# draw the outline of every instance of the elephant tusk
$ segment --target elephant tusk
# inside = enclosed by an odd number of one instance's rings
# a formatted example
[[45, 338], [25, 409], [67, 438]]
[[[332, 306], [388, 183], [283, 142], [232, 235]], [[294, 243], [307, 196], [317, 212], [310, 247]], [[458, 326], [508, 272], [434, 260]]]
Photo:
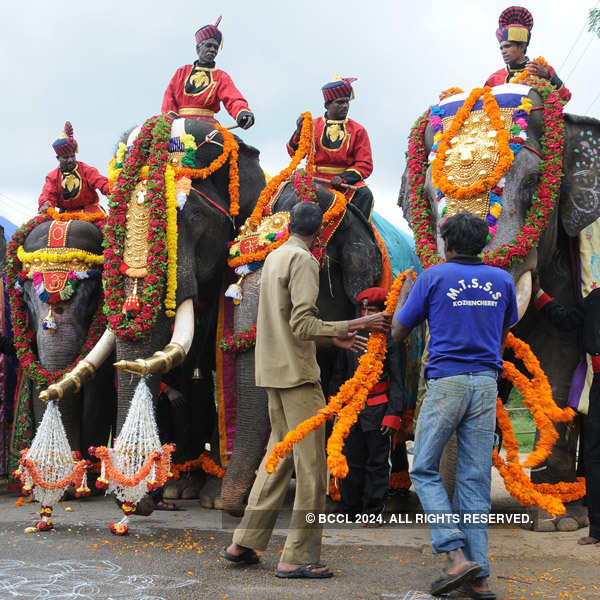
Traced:
[[520, 321], [528, 307], [531, 298], [532, 288], [532, 282], [531, 271], [527, 271], [522, 274], [516, 284], [516, 296], [518, 308], [518, 316]]
[[96, 344], [84, 359], [79, 362], [70, 372], [65, 374], [59, 381], [51, 385], [40, 393], [39, 397], [41, 401], [46, 402], [54, 400], [61, 400], [65, 394], [77, 393], [86, 382], [93, 378], [97, 370], [111, 353], [115, 344], [115, 337], [113, 332], [107, 328]]
[[194, 334], [194, 311], [192, 299], [186, 299], [177, 309], [171, 342], [162, 350], [157, 351], [150, 357], [146, 359], [126, 360], [120, 360], [113, 365], [123, 371], [140, 376], [165, 373], [183, 362], [191, 346]]

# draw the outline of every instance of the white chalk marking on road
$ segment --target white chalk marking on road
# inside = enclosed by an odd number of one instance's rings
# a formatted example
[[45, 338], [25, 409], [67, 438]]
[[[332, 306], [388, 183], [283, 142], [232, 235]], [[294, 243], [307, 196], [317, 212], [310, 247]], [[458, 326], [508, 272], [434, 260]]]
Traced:
[[68, 600], [72, 599], [101, 600], [111, 599], [136, 600], [165, 600], [162, 596], [154, 595], [155, 590], [169, 590], [181, 588], [199, 583], [197, 579], [180, 579], [152, 574], [126, 575], [120, 566], [107, 560], [91, 561], [77, 561], [73, 560], [57, 561], [43, 565], [14, 560], [0, 560], [0, 597], [6, 598], [5, 593], [14, 598], [42, 598], [46, 600]]

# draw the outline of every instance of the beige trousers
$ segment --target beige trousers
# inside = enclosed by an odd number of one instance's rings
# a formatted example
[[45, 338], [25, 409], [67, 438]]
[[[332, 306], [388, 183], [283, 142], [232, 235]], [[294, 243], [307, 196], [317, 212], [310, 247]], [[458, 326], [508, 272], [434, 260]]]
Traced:
[[293, 446], [293, 451], [281, 460], [275, 473], [269, 475], [265, 469], [265, 461], [276, 443], [283, 440], [287, 432], [295, 428], [303, 421], [315, 415], [326, 403], [319, 383], [309, 383], [293, 388], [285, 389], [267, 388], [269, 414], [271, 423], [271, 431], [266, 454], [261, 463], [251, 492], [243, 519], [233, 535], [233, 542], [252, 549], [264, 550], [269, 542], [278, 514], [286, 495], [294, 469], [296, 474], [296, 488], [292, 517], [280, 562], [296, 564], [318, 563], [320, 557], [322, 525], [307, 525], [305, 517], [307, 512], [324, 513], [327, 484], [324, 426], [311, 432], [300, 442]]

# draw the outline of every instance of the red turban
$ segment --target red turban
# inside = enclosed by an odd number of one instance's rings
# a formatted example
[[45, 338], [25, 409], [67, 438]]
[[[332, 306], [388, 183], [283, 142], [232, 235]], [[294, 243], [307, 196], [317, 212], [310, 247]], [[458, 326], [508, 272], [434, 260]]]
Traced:
[[357, 295], [356, 300], [361, 304], [365, 304], [369, 306], [379, 306], [383, 307], [385, 303], [388, 293], [384, 288], [378, 287], [372, 287], [364, 290]]

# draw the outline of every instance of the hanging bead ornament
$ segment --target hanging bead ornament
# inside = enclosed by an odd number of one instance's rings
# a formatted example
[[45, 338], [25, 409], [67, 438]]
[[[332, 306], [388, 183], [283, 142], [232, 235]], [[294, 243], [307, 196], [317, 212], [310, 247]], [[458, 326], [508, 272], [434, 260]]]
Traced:
[[52, 333], [55, 333], [57, 326], [54, 316], [52, 307], [50, 304], [48, 313], [42, 321], [42, 328]]
[[137, 504], [147, 492], [162, 487], [170, 475], [171, 454], [175, 449], [174, 444], [166, 444], [161, 447], [152, 402], [152, 395], [143, 377], [137, 386], [121, 431], [112, 450], [106, 447], [90, 448], [89, 453], [99, 458], [102, 462], [100, 476], [96, 483], [97, 487], [114, 493], [121, 502], [124, 516], [119, 522], [110, 524], [110, 531], [116, 535], [124, 535], [128, 533], [128, 517], [135, 512]]
[[47, 531], [53, 528], [53, 524], [50, 518], [52, 513], [52, 507], [62, 496], [66, 487], [73, 485], [80, 489], [87, 488], [86, 479], [86, 461], [78, 460], [80, 454], [71, 451], [61, 417], [58, 405], [55, 401], [50, 401], [48, 405], [30, 448], [22, 451], [18, 469], [14, 473], [23, 484], [22, 492], [26, 495], [33, 493], [33, 498], [41, 503], [40, 521], [36, 523], [33, 529], [37, 531]]

